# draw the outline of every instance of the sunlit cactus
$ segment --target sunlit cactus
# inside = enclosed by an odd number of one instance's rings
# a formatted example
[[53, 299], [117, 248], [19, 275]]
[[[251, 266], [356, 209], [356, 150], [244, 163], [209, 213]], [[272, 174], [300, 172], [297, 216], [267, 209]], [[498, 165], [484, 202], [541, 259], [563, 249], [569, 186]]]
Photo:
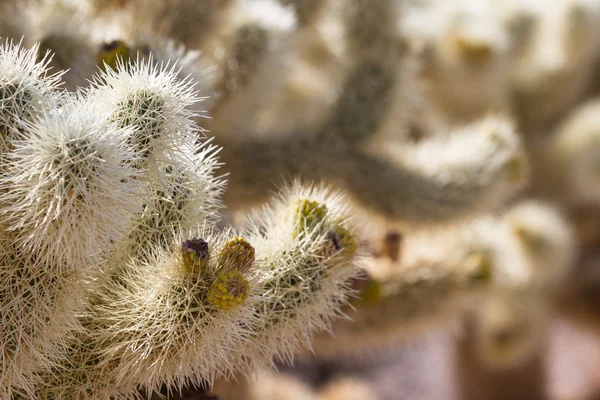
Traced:
[[468, 339], [469, 355], [491, 374], [509, 373], [541, 355], [559, 302], [573, 283], [589, 276], [576, 273], [573, 265], [595, 253], [600, 233], [593, 225], [586, 253], [579, 253], [580, 227], [573, 229], [568, 218], [581, 208], [597, 208], [600, 195], [600, 125], [598, 100], [577, 104], [596, 89], [592, 84], [600, 53], [598, 0], [533, 1], [307, 0], [0, 0], [0, 71], [0, 398], [8, 400], [140, 400], [179, 397], [184, 387], [212, 391], [224, 399], [301, 399], [376, 398], [368, 386], [319, 375], [315, 388], [264, 372], [311, 353], [318, 367], [372, 361], [438, 331], [463, 350], [461, 335]]
[[[349, 280], [354, 276], [358, 237], [351, 223], [342, 198], [334, 192], [294, 184], [246, 233], [214, 230], [223, 181], [214, 175], [216, 147], [207, 145], [194, 121], [194, 107], [199, 98], [190, 79], [177, 79], [175, 67], [157, 67], [150, 61], [118, 62], [101, 73], [90, 88], [71, 95], [56, 89], [59, 76], [45, 76], [45, 61], [35, 64], [36, 48], [28, 52], [8, 43], [0, 48], [0, 57], [8, 78], [0, 81], [3, 109], [3, 152], [1, 205], [3, 312], [10, 322], [3, 324], [3, 359], [0, 392], [3, 398], [70, 399], [138, 398], [140, 390], [149, 394], [166, 384], [174, 390], [188, 384], [199, 384], [230, 373], [252, 373], [255, 366], [270, 364], [274, 355], [289, 359], [299, 344], [306, 344], [313, 330], [327, 328], [350, 293]], [[313, 219], [312, 207], [297, 208], [304, 201], [323, 208]]]

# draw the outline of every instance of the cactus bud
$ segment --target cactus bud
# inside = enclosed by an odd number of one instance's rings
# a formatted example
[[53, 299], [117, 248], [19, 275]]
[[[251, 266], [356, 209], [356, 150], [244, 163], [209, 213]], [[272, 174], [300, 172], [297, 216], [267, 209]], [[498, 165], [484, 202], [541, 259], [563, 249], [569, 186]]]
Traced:
[[468, 283], [486, 283], [490, 282], [492, 274], [492, 264], [490, 260], [486, 255], [479, 253], [475, 253], [468, 256], [463, 264], [463, 268], [466, 273]]
[[255, 260], [255, 250], [253, 246], [243, 238], [236, 236], [226, 243], [219, 256], [219, 264], [224, 265], [230, 264], [240, 271], [245, 272], [251, 267]]
[[124, 42], [120, 40], [115, 40], [108, 43], [104, 43], [101, 48], [97, 56], [98, 64], [102, 71], [106, 71], [107, 66], [112, 69], [116, 70], [119, 57], [125, 61], [129, 58], [130, 50], [128, 46]]
[[518, 182], [523, 181], [526, 175], [526, 165], [525, 161], [523, 157], [518, 155], [511, 158], [505, 163], [504, 167], [507, 175], [510, 182]]
[[208, 243], [202, 239], [198, 238], [194, 238], [187, 240], [183, 243], [181, 248], [184, 268], [185, 268], [186, 272], [197, 275], [203, 269], [207, 266], [209, 255], [209, 250]]
[[243, 303], [248, 298], [249, 288], [248, 282], [239, 270], [234, 270], [221, 274], [209, 289], [207, 299], [210, 304], [219, 309], [231, 309]]
[[297, 224], [294, 231], [294, 237], [297, 237], [304, 232], [312, 230], [324, 220], [328, 210], [326, 205], [313, 200], [305, 199], [300, 199], [295, 210], [295, 216], [297, 219]]
[[356, 252], [357, 246], [357, 241], [355, 237], [351, 234], [350, 230], [339, 221], [335, 228], [335, 234], [337, 237], [339, 246], [343, 249], [344, 253], [351, 256]]

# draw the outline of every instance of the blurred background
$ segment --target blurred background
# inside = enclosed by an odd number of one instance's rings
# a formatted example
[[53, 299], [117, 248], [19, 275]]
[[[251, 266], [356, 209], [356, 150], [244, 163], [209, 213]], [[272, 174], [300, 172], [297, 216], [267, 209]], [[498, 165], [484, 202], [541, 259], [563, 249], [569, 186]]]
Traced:
[[[325, 182], [348, 191], [363, 229], [364, 275], [356, 284], [357, 296], [345, 318], [335, 323], [333, 331], [315, 336], [313, 350], [295, 355], [294, 367], [276, 361], [279, 372], [257, 371], [256, 380], [218, 380], [212, 388], [197, 388], [170, 398], [252, 400], [441, 400], [528, 399], [583, 400], [600, 399], [600, 0], [0, 0], [0, 37], [40, 45], [40, 57], [51, 51], [53, 68], [68, 69], [63, 85], [70, 90], [87, 85], [97, 69], [117, 68], [118, 60], [150, 56], [158, 63], [179, 62], [181, 80], [191, 76], [205, 100], [200, 105], [204, 134], [223, 148], [220, 156], [228, 181], [223, 221], [242, 227], [245, 215], [258, 207], [276, 187], [296, 176]], [[480, 137], [495, 139], [497, 147], [520, 146], [514, 157], [502, 160], [500, 179], [494, 149], [486, 160]], [[398, 171], [398, 166], [432, 178], [437, 188], [423, 188]], [[459, 285], [454, 275], [457, 267], [474, 273]], [[431, 204], [404, 206], [414, 199], [431, 198]]]

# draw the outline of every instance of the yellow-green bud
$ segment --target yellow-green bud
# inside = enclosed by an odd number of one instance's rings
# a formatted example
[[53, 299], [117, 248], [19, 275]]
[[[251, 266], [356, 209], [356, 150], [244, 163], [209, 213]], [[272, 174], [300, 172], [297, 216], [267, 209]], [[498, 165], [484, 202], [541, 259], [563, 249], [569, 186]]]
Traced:
[[226, 265], [230, 264], [240, 271], [244, 272], [251, 267], [255, 260], [255, 250], [252, 245], [243, 238], [236, 236], [234, 238], [227, 242], [221, 251], [219, 257], [219, 265]]
[[186, 272], [197, 275], [207, 266], [209, 255], [209, 250], [208, 243], [202, 239], [198, 238], [194, 238], [185, 241], [182, 245], [181, 250], [184, 269], [185, 267]]
[[105, 72], [105, 65], [115, 70], [116, 70], [118, 58], [122, 58], [124, 62], [129, 58], [130, 50], [128, 46], [123, 41], [117, 40], [111, 41], [113, 42], [103, 44], [98, 54], [97, 60], [100, 68]]
[[491, 58], [492, 52], [491, 45], [483, 41], [476, 41], [468, 39], [463, 37], [458, 36], [453, 38], [453, 43], [456, 50], [460, 55], [465, 57], [469, 62], [478, 63], [482, 63], [487, 61]]
[[381, 287], [381, 283], [373, 280], [369, 282], [363, 289], [360, 293], [360, 298], [364, 303], [369, 304], [374, 304], [380, 301], [382, 297]]
[[228, 272], [221, 274], [209, 289], [207, 297], [208, 302], [213, 306], [219, 309], [232, 309], [246, 301], [248, 297], [249, 289], [248, 282], [239, 270], [233, 270]]
[[336, 234], [339, 239], [339, 243], [345, 254], [349, 255], [353, 255], [356, 251], [357, 247], [357, 241], [355, 237], [351, 234], [350, 230], [343, 225], [341, 219], [339, 219], [335, 229]]
[[492, 264], [488, 256], [480, 253], [475, 253], [468, 256], [464, 262], [463, 267], [466, 273], [467, 281], [470, 283], [487, 283], [490, 281], [492, 274]]
[[513, 227], [513, 231], [516, 236], [526, 249], [535, 253], [539, 252], [544, 250], [545, 243], [542, 237], [524, 228], [519, 226]]
[[326, 205], [313, 200], [305, 199], [300, 199], [295, 209], [296, 225], [294, 232], [294, 237], [298, 236], [302, 233], [313, 229], [325, 219], [328, 210]]
[[372, 305], [378, 303], [382, 298], [382, 287], [380, 282], [376, 280], [365, 271], [362, 271], [361, 276], [354, 279], [352, 287], [358, 294], [357, 298], [352, 299], [351, 302], [354, 306]]
[[504, 166], [506, 172], [508, 176], [509, 182], [518, 182], [523, 180], [525, 176], [526, 172], [526, 167], [524, 158], [521, 156], [514, 156], [507, 161]]

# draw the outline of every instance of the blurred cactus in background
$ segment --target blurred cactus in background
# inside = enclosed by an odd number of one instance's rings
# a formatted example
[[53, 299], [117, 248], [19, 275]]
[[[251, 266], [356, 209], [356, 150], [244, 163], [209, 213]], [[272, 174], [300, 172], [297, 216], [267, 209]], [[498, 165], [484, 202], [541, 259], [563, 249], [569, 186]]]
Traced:
[[[600, 128], [597, 67], [600, 60], [600, 0], [529, 1], [335, 0], [0, 0], [0, 310], [0, 399], [70, 400], [175, 398], [190, 388], [223, 399], [378, 399], [382, 394], [367, 381], [323, 374], [311, 385], [290, 368], [280, 377], [268, 370], [298, 360], [309, 365], [368, 365], [424, 336], [443, 331], [457, 344], [460, 372], [455, 375], [463, 398], [516, 398], [490, 383], [485, 396], [469, 390], [469, 367], [496, 378], [538, 364], [558, 315], [597, 331], [600, 320], [588, 295], [600, 290], [593, 266], [583, 273], [600, 241], [597, 223], [600, 213]], [[544, 381], [528, 381], [530, 399], [547, 392]]]

